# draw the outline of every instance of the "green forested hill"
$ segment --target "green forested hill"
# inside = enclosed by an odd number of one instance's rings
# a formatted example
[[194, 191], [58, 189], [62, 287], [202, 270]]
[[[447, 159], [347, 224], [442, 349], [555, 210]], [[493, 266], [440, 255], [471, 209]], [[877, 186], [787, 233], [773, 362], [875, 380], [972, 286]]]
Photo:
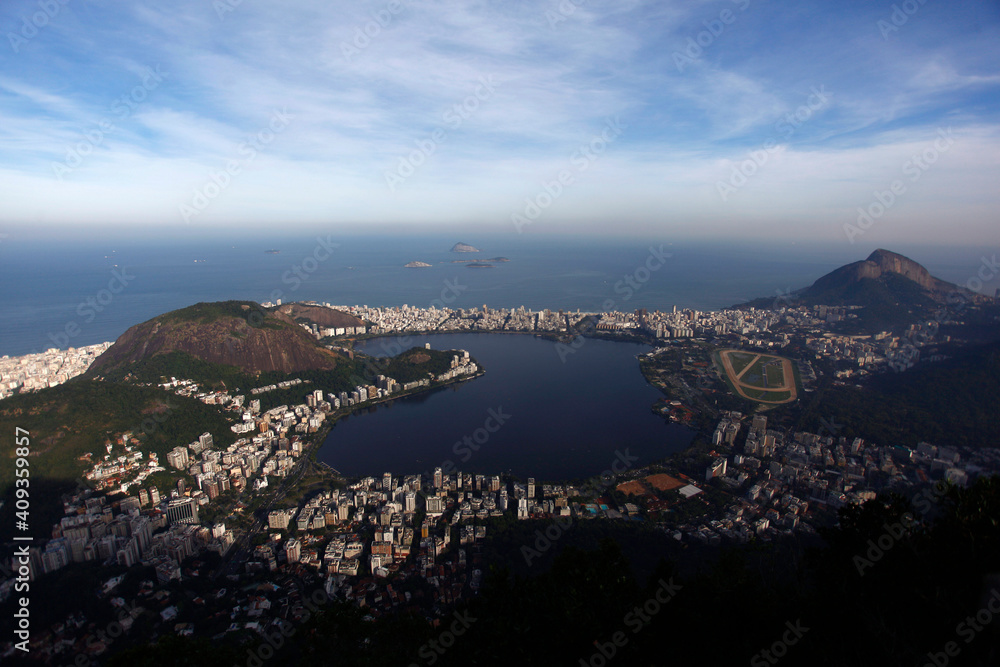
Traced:
[[[112, 437], [127, 431], [142, 435], [144, 455], [154, 450], [164, 462], [166, 452], [175, 446], [193, 441], [204, 431], [212, 432], [217, 447], [233, 442], [234, 435], [229, 428], [230, 421], [215, 407], [153, 387], [133, 386], [78, 377], [65, 384], [34, 393], [17, 395], [0, 401], [0, 498], [9, 498], [14, 477], [14, 435], [17, 427], [30, 432], [30, 478], [32, 490], [51, 484], [53, 489], [72, 490], [90, 463], [79, 458], [89, 452], [93, 454], [93, 460], [100, 460], [106, 452], [105, 445]], [[32, 492], [31, 501], [33, 513], [61, 510], [58, 494]], [[5, 528], [12, 523], [6, 518], [9, 501], [0, 514]], [[42, 529], [42, 522], [32, 521], [33, 528]], [[47, 534], [51, 526], [50, 520], [42, 532]]]
[[920, 441], [949, 446], [1000, 447], [1000, 434], [995, 426], [1000, 411], [1000, 341], [989, 344], [969, 349], [953, 359], [921, 365], [901, 373], [886, 373], [870, 381], [868, 387], [832, 387], [818, 391], [812, 395], [804, 409], [801, 427], [814, 432], [822, 426], [822, 420], [843, 425], [844, 429], [837, 434], [851, 437], [861, 437], [880, 444], [914, 446]]

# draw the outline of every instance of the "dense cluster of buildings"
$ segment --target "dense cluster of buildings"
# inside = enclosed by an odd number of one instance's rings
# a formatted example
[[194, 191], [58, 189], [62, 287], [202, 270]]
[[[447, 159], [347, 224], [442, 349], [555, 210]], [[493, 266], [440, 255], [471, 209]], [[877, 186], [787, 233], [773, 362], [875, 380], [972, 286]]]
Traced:
[[[754, 309], [703, 311], [673, 307], [672, 311], [651, 311], [640, 309], [630, 312], [615, 311], [595, 313], [527, 309], [523, 306], [515, 308], [424, 308], [406, 305], [398, 307], [338, 306], [318, 304], [349, 313], [366, 322], [366, 326], [346, 327], [324, 327], [311, 323], [301, 325], [318, 338], [378, 334], [480, 331], [549, 333], [588, 332], [615, 334], [637, 334], [658, 339], [711, 338], [730, 335], [750, 347], [769, 348], [787, 345], [792, 334], [805, 335], [807, 347], [818, 356], [851, 362], [852, 367], [837, 372], [845, 378], [885, 369], [886, 364], [898, 369], [910, 367], [921, 359], [921, 348], [949, 339], [937, 334], [937, 322], [916, 323], [899, 337], [886, 332], [873, 335], [840, 335], [830, 332], [831, 327], [857, 318], [858, 307], [807, 306], [777, 307], [773, 310]], [[92, 361], [112, 344], [108, 342], [64, 351], [51, 349], [44, 353], [17, 357], [0, 357], [0, 399], [18, 390], [28, 391], [55, 385], [86, 371]], [[252, 396], [282, 387], [272, 385], [251, 390]]]
[[[713, 450], [702, 479], [633, 469], [591, 485], [539, 484], [498, 475], [469, 474], [437, 467], [433, 473], [363, 478], [342, 489], [324, 490], [266, 515], [267, 539], [251, 548], [236, 580], [263, 572], [319, 578], [328, 596], [351, 600], [375, 616], [403, 608], [437, 615], [481, 586], [486, 519], [502, 517], [570, 520], [651, 520], [678, 540], [711, 545], [772, 538], [794, 531], [810, 531], [844, 504], [862, 502], [887, 489], [903, 493], [939, 479], [962, 485], [1000, 470], [1000, 456], [992, 450], [956, 450], [922, 443], [914, 450], [841, 437], [768, 428], [766, 416], [724, 412], [712, 436]], [[80, 562], [152, 566], [157, 581], [144, 582], [136, 599], [122, 602], [131, 611], [119, 619], [125, 631], [140, 613], [153, 609], [171, 630], [185, 634], [194, 631], [164, 585], [187, 576], [183, 562], [205, 549], [225, 555], [237, 537], [222, 523], [203, 522], [200, 515], [228, 491], [262, 490], [293, 472], [308, 440], [336, 412], [480, 371], [467, 352], [458, 351], [446, 372], [402, 384], [384, 375], [350, 390], [327, 392], [299, 379], [253, 388], [244, 395], [204, 390], [191, 380], [172, 379], [161, 387], [218, 407], [228, 415], [237, 440], [223, 449], [208, 432], [159, 456], [145, 451], [138, 429], [109, 439], [99, 460], [95, 460], [85, 475], [97, 490], [70, 497], [49, 541], [30, 550], [31, 578]], [[688, 339], [729, 337], [762, 349], [788, 345], [790, 335], [804, 335], [805, 346], [819, 357], [843, 360], [859, 372], [916, 361], [922, 347], [938, 339], [931, 323], [914, 325], [906, 335], [845, 336], [829, 333], [828, 327], [856, 316], [847, 308], [812, 307], [708, 312], [689, 310], [588, 313], [524, 309], [375, 308], [339, 307], [370, 324], [354, 330], [309, 328], [318, 337], [375, 333], [475, 331], [567, 332], [596, 327], [598, 333], [638, 333], [684, 345]], [[82, 372], [109, 344], [65, 352], [50, 350], [44, 362], [0, 359], [0, 397], [19, 387], [30, 389], [66, 381], [69, 366]], [[230, 630], [262, 630], [301, 607], [293, 590], [234, 588], [213, 593], [233, 602]], [[301, 385], [306, 394], [303, 404], [262, 410], [260, 395]], [[724, 507], [696, 520], [677, 520], [672, 511], [685, 503], [707, 503], [707, 497], [724, 498]], [[52, 647], [84, 641], [84, 624], [68, 619], [48, 642]], [[149, 476], [174, 470], [185, 476], [163, 494]], [[13, 578], [0, 582], [0, 601], [11, 595]], [[86, 651], [100, 655], [104, 645], [87, 640]], [[628, 499], [607, 493], [609, 483]]]
[[28, 392], [58, 385], [73, 377], [83, 374], [98, 356], [110, 347], [111, 343], [106, 342], [94, 345], [64, 350], [52, 348], [44, 352], [15, 357], [5, 355], [0, 358], [0, 399], [5, 398], [16, 392]]
[[[372, 324], [368, 333], [439, 332], [476, 331], [545, 332], [593, 331], [611, 333], [637, 333], [658, 338], [679, 338], [735, 332], [745, 335], [765, 331], [779, 319], [772, 311], [748, 310], [729, 310], [710, 312], [674, 308], [669, 312], [638, 310], [631, 312], [610, 311], [597, 313], [543, 309], [536, 311], [524, 308], [464, 308], [458, 309], [430, 307], [422, 308], [405, 305], [401, 307], [335, 306], [339, 310], [348, 312]], [[592, 323], [583, 322], [589, 318]]]
[[[466, 351], [459, 351], [453, 356], [450, 369], [432, 378], [402, 385], [391, 378], [379, 375], [375, 385], [355, 387], [352, 391], [326, 394], [317, 388], [306, 395], [306, 403], [291, 407], [284, 405], [261, 412], [259, 398], [246, 402], [244, 395], [231, 396], [225, 391], [204, 391], [193, 381], [173, 378], [159, 386], [181, 395], [193, 396], [208, 404], [218, 405], [234, 418], [231, 429], [241, 437], [224, 449], [216, 448], [212, 433], [205, 432], [192, 442], [175, 446], [165, 456], [165, 465], [188, 475], [195, 483], [190, 489], [182, 476], [168, 495], [161, 495], [156, 486], [144, 484], [151, 474], [167, 471], [156, 452], [142, 453], [143, 440], [138, 430], [120, 434], [105, 443], [106, 454], [84, 474], [97, 490], [108, 494], [86, 504], [85, 512], [75, 505], [66, 505], [67, 517], [52, 532], [57, 539], [62, 528], [75, 528], [81, 522], [89, 529], [73, 533], [78, 542], [51, 541], [39, 555], [40, 572], [47, 572], [69, 563], [87, 560], [116, 561], [130, 565], [143, 556], [145, 541], [140, 541], [131, 558], [121, 557], [122, 548], [100, 549], [87, 541], [105, 536], [103, 531], [90, 531], [89, 526], [96, 521], [111, 523], [113, 506], [104, 506], [105, 498], [111, 499], [122, 517], [143, 514], [146, 519], [153, 521], [153, 530], [170, 524], [198, 524], [198, 510], [231, 489], [241, 491], [251, 483], [255, 491], [268, 487], [268, 477], [285, 477], [303, 451], [304, 438], [319, 431], [327, 417], [339, 410], [388, 397], [395, 392], [476, 373], [479, 369]], [[121, 528], [115, 536], [125, 538], [131, 537], [131, 529]], [[50, 550], [63, 554], [45, 562], [43, 556]], [[223, 529], [225, 547], [232, 543], [231, 534]], [[281, 384], [298, 385], [301, 379]], [[92, 452], [83, 456], [93, 460]]]
[[[153, 567], [161, 583], [181, 578], [180, 565], [186, 559], [206, 548], [223, 554], [233, 542], [233, 533], [223, 524], [201, 525], [198, 518], [198, 500], [172, 490], [170, 496], [161, 497], [157, 488], [152, 486], [139, 496], [132, 496], [109, 502], [108, 497], [89, 491], [73, 496], [64, 503], [65, 516], [52, 528], [52, 537], [41, 547], [31, 547], [29, 551], [30, 578], [53, 572], [69, 564], [94, 561], [128, 567], [138, 564]], [[9, 595], [10, 580], [0, 585], [0, 598]]]
[[1000, 472], [1000, 453], [990, 449], [959, 450], [920, 443], [915, 449], [869, 443], [860, 438], [768, 429], [766, 416], [745, 417], [736, 411], [723, 414], [713, 435], [714, 458], [705, 471], [705, 484], [717, 484], [732, 494], [732, 500], [722, 512], [703, 522], [677, 526], [675, 536], [712, 544], [728, 539], [743, 542], [754, 536], [766, 539], [798, 529], [812, 530], [811, 524], [832, 519], [836, 510], [847, 504], [864, 502], [885, 491], [893, 491], [908, 497], [913, 496], [913, 490], [941, 480], [963, 487], [982, 476], [991, 476]]
[[[630, 504], [618, 509], [599, 496], [607, 480], [588, 485], [537, 484], [533, 477], [523, 481], [504, 476], [451, 472], [438, 467], [430, 475], [407, 475], [400, 478], [386, 472], [381, 478], [367, 477], [343, 489], [320, 493], [299, 506], [273, 510], [268, 514], [269, 540], [255, 549], [247, 567], [248, 572], [310, 571], [323, 579], [327, 594], [352, 601], [378, 615], [399, 607], [413, 606], [437, 612], [467, 595], [474, 595], [482, 583], [482, 542], [488, 535], [484, 520], [509, 514], [520, 520], [562, 517], [566, 520], [603, 518], [622, 519], [639, 516], [639, 507]], [[419, 591], [420, 600], [398, 589], [403, 587]]]
[[669, 311], [651, 311], [640, 309], [630, 312], [615, 311], [595, 313], [508, 308], [423, 308], [406, 305], [399, 307], [329, 306], [350, 313], [371, 324], [366, 332], [382, 334], [478, 331], [516, 332], [634, 334], [661, 340], [710, 339], [724, 338], [744, 346], [764, 349], [782, 347], [788, 344], [793, 336], [802, 336], [816, 356], [846, 362], [849, 366], [838, 371], [838, 377], [848, 378], [882, 370], [888, 365], [898, 370], [910, 367], [920, 360], [922, 348], [949, 340], [947, 336], [939, 336], [937, 323], [930, 321], [912, 325], [900, 335], [883, 332], [872, 335], [842, 335], [829, 331], [841, 323], [856, 320], [858, 307], [809, 306], [783, 307], [778, 301], [774, 310], [753, 308], [706, 311], [673, 308]]

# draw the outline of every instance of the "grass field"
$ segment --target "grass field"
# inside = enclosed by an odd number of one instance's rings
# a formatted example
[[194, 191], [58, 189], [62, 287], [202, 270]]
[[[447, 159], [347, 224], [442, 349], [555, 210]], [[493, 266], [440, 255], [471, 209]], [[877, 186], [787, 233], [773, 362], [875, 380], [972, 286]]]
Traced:
[[797, 399], [797, 388], [799, 384], [794, 363], [790, 360], [775, 355], [755, 353], [735, 350], [722, 350], [713, 354], [713, 359], [719, 367], [726, 382], [736, 394], [750, 400], [771, 404], [779, 404]]
[[734, 371], [737, 376], [753, 361], [756, 355], [748, 353], [736, 352], [732, 352], [729, 356]]
[[757, 401], [771, 403], [778, 403], [787, 402], [791, 397], [791, 392], [786, 390], [782, 391], [769, 391], [761, 389], [755, 389], [746, 387], [742, 387], [742, 392], [746, 397]]
[[783, 369], [781, 364], [770, 363], [765, 366], [765, 376], [768, 387], [779, 387], [784, 385], [784, 376]]

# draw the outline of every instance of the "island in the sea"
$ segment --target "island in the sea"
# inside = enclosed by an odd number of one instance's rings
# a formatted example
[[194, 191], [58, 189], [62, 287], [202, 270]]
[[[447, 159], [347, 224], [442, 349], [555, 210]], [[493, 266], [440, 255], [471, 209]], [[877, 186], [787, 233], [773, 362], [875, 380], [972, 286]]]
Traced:
[[454, 245], [451, 249], [451, 252], [481, 252], [481, 250], [471, 245], [459, 242]]
[[423, 262], [417, 261], [412, 261], [403, 266], [406, 268], [427, 268], [433, 265]]
[[264, 251], [267, 254], [279, 254], [281, 251], [277, 249], [268, 249]]
[[474, 262], [466, 264], [467, 268], [494, 268], [494, 265], [490, 263], [480, 262]]

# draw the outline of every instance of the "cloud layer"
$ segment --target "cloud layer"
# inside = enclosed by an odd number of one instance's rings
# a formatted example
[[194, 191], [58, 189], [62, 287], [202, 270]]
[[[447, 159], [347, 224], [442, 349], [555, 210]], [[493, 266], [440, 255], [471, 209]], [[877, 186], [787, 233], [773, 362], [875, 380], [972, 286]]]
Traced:
[[[897, 239], [958, 243], [995, 243], [1000, 147], [998, 132], [1000, 13], [995, 3], [797, 3], [791, 7], [746, 0], [714, 2], [448, 2], [381, 0], [347, 3], [234, 0], [121, 3], [52, 0], [4, 2], [0, 14], [5, 43], [0, 48], [0, 224], [87, 225], [111, 223], [214, 228], [328, 225], [361, 229], [448, 224], [516, 232], [511, 220], [565, 171], [573, 178], [524, 230], [611, 230], [619, 233], [748, 236], [846, 240], [844, 227], [897, 179], [907, 185], [865, 238], [886, 245]], [[599, 138], [610, 120], [623, 128], [611, 142]], [[933, 149], [943, 130], [953, 139], [945, 150]], [[905, 170], [924, 155], [918, 178]]]

